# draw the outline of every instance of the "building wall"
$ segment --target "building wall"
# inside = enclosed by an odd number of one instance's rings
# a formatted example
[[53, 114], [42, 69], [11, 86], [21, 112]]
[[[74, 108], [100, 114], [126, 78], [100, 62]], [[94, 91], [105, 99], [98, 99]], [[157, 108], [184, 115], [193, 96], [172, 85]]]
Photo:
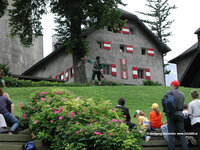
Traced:
[[[0, 63], [3, 64], [8, 64], [9, 67], [11, 72], [15, 74], [20, 74], [22, 73], [33, 65], [37, 62], [43, 58], [43, 38], [42, 36], [33, 39], [33, 46], [29, 47], [31, 48], [26, 48], [21, 45], [20, 40], [16, 37], [12, 38], [11, 39], [9, 31], [10, 32], [8, 21], [8, 16], [7, 11], [0, 19]], [[11, 8], [10, 5], [9, 8]]]
[[177, 66], [177, 70], [178, 80], [180, 80], [181, 79], [189, 64], [193, 56], [192, 55], [188, 55], [184, 57], [184, 59], [179, 60], [176, 62]]
[[[114, 33], [109, 31], [105, 28], [100, 30], [96, 30], [89, 34], [86, 39], [90, 41], [90, 45], [91, 50], [87, 58], [94, 60], [97, 55], [101, 57], [102, 64], [116, 64], [117, 74], [116, 76], [109, 75], [105, 75], [105, 78], [127, 84], [132, 84], [139, 85], [143, 83], [142, 81], [146, 79], [145, 72], [144, 73], [144, 79], [138, 79], [133, 78], [132, 67], [142, 68], [142, 69], [146, 70], [146, 67], [150, 69], [151, 76], [151, 80], [156, 81], [164, 85], [163, 62], [162, 53], [158, 50], [156, 46], [139, 27], [138, 25], [133, 22], [128, 22], [126, 25], [133, 28], [135, 33], [133, 34]], [[70, 54], [66, 54], [64, 49], [57, 53], [45, 61], [43, 61], [47, 63], [41, 63], [37, 68], [33, 69], [32, 68], [33, 72], [28, 74], [29, 75], [41, 77], [49, 77], [54, 78], [55, 76], [64, 72], [64, 80], [66, 77], [65, 72], [67, 68], [69, 72], [69, 80], [66, 82], [73, 82], [72, 71], [72, 57]], [[120, 59], [127, 59], [128, 71], [128, 79], [122, 79], [121, 74], [121, 70]], [[120, 52], [119, 44], [129, 45], [133, 45], [133, 53]], [[109, 50], [104, 49], [98, 47], [97, 41], [111, 41], [111, 49]], [[92, 69], [93, 65], [91, 64], [87, 63], [85, 64], [87, 79], [88, 81], [91, 80], [92, 73]], [[141, 54], [141, 48], [154, 48], [154, 56], [144, 55]]]
[[[88, 38], [87, 38], [90, 42], [91, 51], [88, 57], [90, 59], [94, 59], [98, 55], [101, 57], [102, 63], [107, 64], [116, 64], [117, 70], [117, 76], [115, 77], [111, 75], [106, 75], [104, 76], [108, 79], [119, 81], [122, 82], [126, 84], [142, 84], [143, 79], [133, 79], [132, 71], [132, 67], [136, 67], [146, 69], [146, 68], [150, 68], [151, 76], [151, 80], [161, 82], [164, 86], [163, 64], [162, 58], [162, 54], [145, 34], [134, 22], [128, 22], [126, 26], [133, 27], [133, 28], [135, 32], [132, 36], [132, 34], [114, 33], [109, 31], [105, 28], [101, 30], [97, 30], [88, 35]], [[123, 59], [121, 58], [127, 59], [128, 69], [128, 79], [122, 79], [121, 76], [121, 72], [120, 59]], [[98, 48], [98, 46], [97, 41], [110, 41], [111, 43], [111, 50], [102, 49]], [[120, 52], [120, 48], [119, 45], [121, 44], [128, 45], [132, 45], [133, 47], [134, 53]], [[141, 52], [141, 48], [154, 48], [154, 50], [155, 56], [142, 55]], [[90, 64], [86, 64], [86, 71], [88, 79], [89, 80], [91, 79], [92, 71], [92, 65]]]

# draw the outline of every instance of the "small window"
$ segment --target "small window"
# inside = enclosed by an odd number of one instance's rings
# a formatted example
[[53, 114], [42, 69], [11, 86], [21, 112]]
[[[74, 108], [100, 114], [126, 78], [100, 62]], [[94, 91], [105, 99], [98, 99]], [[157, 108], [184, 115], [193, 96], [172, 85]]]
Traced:
[[120, 45], [120, 52], [125, 52], [125, 45]]
[[130, 34], [133, 34], [131, 35], [135, 34], [135, 30], [133, 28], [129, 28]]
[[69, 69], [70, 75], [71, 79], [72, 77], [72, 68]]
[[108, 31], [111, 31], [112, 33], [112, 30], [110, 26], [108, 26]]
[[144, 79], [144, 69], [138, 69], [138, 78]]
[[46, 67], [44, 67], [43, 69], [45, 72], [46, 68]]
[[141, 49], [141, 54], [144, 55], [146, 55], [146, 49], [144, 48]]
[[111, 69], [110, 65], [107, 64], [103, 64], [103, 74], [111, 75], [109, 74], [111, 74], [110, 67]]
[[57, 74], [57, 79], [60, 80], [61, 80], [61, 74], [59, 74], [58, 76]]
[[98, 47], [98, 48], [102, 49], [103, 47], [103, 42], [98, 41], [97, 43]]

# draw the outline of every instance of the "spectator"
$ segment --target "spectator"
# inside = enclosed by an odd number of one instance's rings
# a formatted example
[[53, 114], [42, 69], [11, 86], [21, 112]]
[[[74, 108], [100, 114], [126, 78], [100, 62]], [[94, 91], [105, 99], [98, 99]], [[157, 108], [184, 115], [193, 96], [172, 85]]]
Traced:
[[3, 69], [1, 69], [0, 72], [0, 80], [4, 88], [5, 86], [6, 88], [6, 86], [5, 82], [3, 78], [4, 74]]
[[[13, 102], [9, 99], [3, 96], [3, 92], [1, 88], [0, 90], [0, 114], [2, 114], [7, 122], [10, 123], [11, 123], [12, 127], [10, 129], [10, 134], [13, 133], [15, 133], [16, 129], [18, 128], [20, 124], [19, 120], [15, 117], [14, 116], [14, 103], [11, 103]], [[12, 108], [11, 109], [11, 112], [9, 112], [8, 107]]]
[[131, 118], [129, 113], [129, 109], [123, 105], [125, 105], [125, 99], [124, 98], [120, 98], [118, 101], [118, 105], [114, 108], [121, 109], [122, 110], [123, 116], [127, 117], [126, 118], [125, 123], [126, 121], [126, 125], [128, 125], [130, 130], [131, 130], [137, 125], [133, 123], [131, 123]]
[[196, 90], [192, 90], [191, 93], [190, 93], [193, 100], [189, 103], [188, 109], [188, 113], [191, 119], [191, 124], [197, 134], [197, 140], [199, 150], [200, 148], [200, 100], [198, 99], [199, 97], [199, 92]]
[[163, 125], [162, 120], [162, 114], [159, 109], [159, 105], [157, 103], [153, 103], [151, 109], [152, 107], [153, 111], [149, 113], [150, 121], [151, 124], [151, 128], [155, 129], [159, 128]]
[[0, 116], [0, 133], [3, 133], [8, 132], [7, 125], [3, 115], [1, 113]]
[[174, 141], [174, 137], [176, 129], [180, 135], [181, 145], [183, 150], [188, 150], [188, 147], [185, 135], [184, 124], [184, 116], [182, 112], [183, 110], [184, 102], [185, 98], [184, 93], [178, 90], [180, 85], [179, 81], [176, 81], [176, 80], [171, 83], [171, 87], [172, 89], [165, 94], [168, 95], [173, 95], [175, 100], [176, 108], [177, 109], [175, 113], [171, 115], [172, 114], [166, 114], [167, 118], [167, 126], [169, 134], [168, 137], [168, 150], [174, 150], [175, 148]]

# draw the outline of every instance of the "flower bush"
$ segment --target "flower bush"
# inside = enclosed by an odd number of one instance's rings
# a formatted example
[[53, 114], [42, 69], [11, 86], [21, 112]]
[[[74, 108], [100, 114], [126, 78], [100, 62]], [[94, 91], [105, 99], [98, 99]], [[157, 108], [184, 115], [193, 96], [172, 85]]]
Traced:
[[82, 97], [78, 97], [71, 94], [70, 92], [56, 89], [47, 89], [45, 90], [37, 91], [32, 94], [29, 102], [20, 105], [21, 111], [24, 113], [21, 117], [21, 124], [25, 127], [29, 127], [32, 133], [33, 138], [39, 139], [50, 144], [50, 149], [63, 150], [88, 150], [92, 149], [101, 150], [134, 150], [141, 149], [142, 135], [135, 129], [131, 131], [128, 130], [128, 126], [124, 123], [124, 119], [120, 112], [110, 106], [109, 101], [101, 100], [103, 101], [96, 101], [92, 99], [86, 99]]

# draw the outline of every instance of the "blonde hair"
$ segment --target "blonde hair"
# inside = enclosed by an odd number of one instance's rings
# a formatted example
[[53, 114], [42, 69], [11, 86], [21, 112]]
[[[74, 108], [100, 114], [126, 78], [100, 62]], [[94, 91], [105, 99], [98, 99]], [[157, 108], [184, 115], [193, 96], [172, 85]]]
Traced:
[[8, 93], [3, 93], [3, 96], [9, 99], [10, 99], [10, 97]]

